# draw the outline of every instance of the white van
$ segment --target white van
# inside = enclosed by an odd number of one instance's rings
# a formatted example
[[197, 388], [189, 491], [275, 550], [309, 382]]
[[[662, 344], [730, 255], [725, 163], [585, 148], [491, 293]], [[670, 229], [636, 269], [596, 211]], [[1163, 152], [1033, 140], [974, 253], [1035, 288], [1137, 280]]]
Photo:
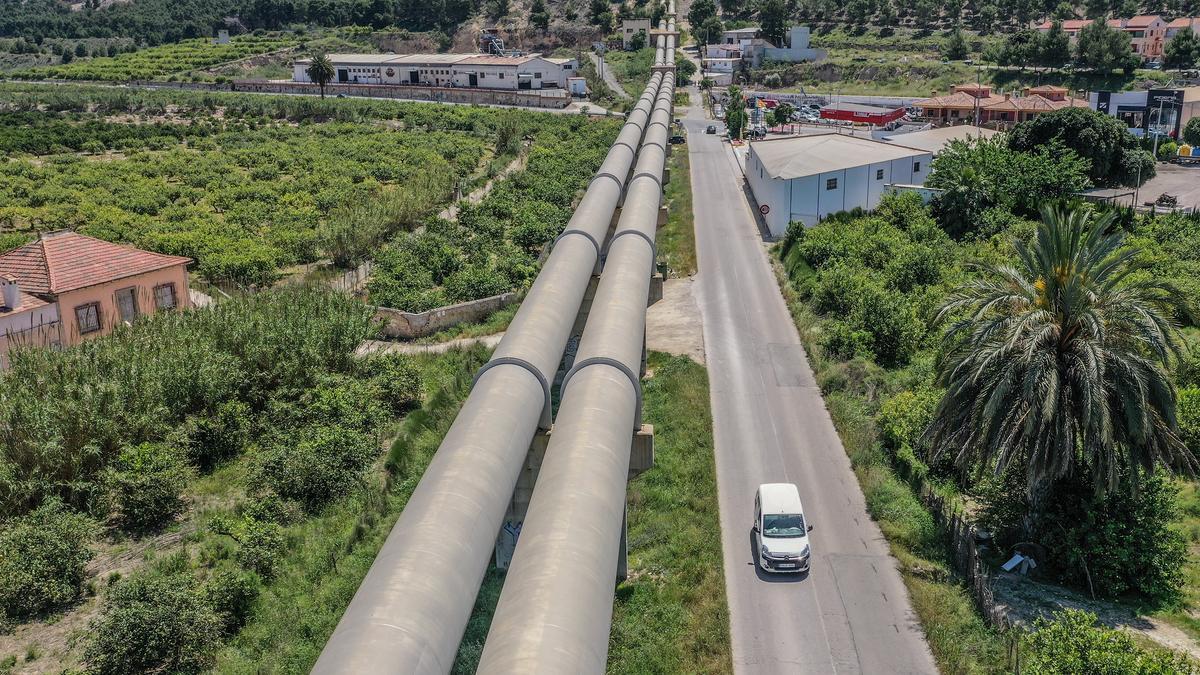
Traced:
[[755, 496], [753, 530], [757, 540], [760, 567], [767, 572], [805, 572], [809, 570], [811, 554], [808, 535], [812, 528], [805, 518], [798, 489], [793, 483], [770, 483], [760, 485]]

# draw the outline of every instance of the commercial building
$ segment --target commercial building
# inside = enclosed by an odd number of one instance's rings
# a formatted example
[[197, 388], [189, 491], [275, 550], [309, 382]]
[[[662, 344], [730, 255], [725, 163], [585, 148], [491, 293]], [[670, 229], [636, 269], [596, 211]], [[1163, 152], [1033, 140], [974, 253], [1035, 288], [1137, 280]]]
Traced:
[[810, 226], [832, 214], [857, 208], [870, 209], [877, 206], [888, 184], [922, 185], [928, 175], [933, 153], [901, 145], [830, 133], [759, 141], [750, 144], [746, 160], [745, 173], [771, 235], [777, 237], [784, 235], [790, 222], [798, 221]]
[[883, 126], [896, 121], [905, 116], [906, 110], [902, 107], [882, 107], [855, 103], [839, 102], [823, 106], [820, 111], [820, 118], [826, 119]]
[[132, 322], [140, 316], [190, 307], [187, 266], [192, 261], [187, 258], [153, 253], [92, 238], [69, 231], [43, 233], [38, 240], [0, 255], [0, 368], [8, 366], [7, 355], [15, 345], [70, 346], [90, 338], [110, 333], [116, 326]]
[[[515, 90], [520, 89], [567, 88], [569, 79], [576, 76], [578, 65], [574, 59], [550, 58], [537, 54], [510, 56], [479, 54], [330, 54], [329, 58], [334, 67], [333, 83], [362, 84], [418, 85], [436, 87], [472, 87]], [[307, 72], [311, 59], [299, 59], [293, 65], [293, 81], [307, 83], [312, 81]]]
[[923, 115], [938, 123], [947, 124], [975, 121], [977, 113], [979, 123], [995, 123], [1005, 126], [1030, 119], [1042, 114], [1066, 107], [1088, 107], [1087, 101], [1069, 96], [1069, 89], [1047, 85], [1025, 89], [1019, 97], [1007, 92], [1000, 95], [994, 94], [990, 85], [963, 84], [954, 86], [950, 94], [917, 101], [912, 104], [922, 111]]
[[1094, 92], [1089, 95], [1090, 106], [1094, 109], [1121, 119], [1134, 135], [1141, 136], [1154, 132], [1178, 139], [1184, 127], [1193, 117], [1200, 116], [1200, 86], [1180, 89], [1153, 89], [1148, 91]]

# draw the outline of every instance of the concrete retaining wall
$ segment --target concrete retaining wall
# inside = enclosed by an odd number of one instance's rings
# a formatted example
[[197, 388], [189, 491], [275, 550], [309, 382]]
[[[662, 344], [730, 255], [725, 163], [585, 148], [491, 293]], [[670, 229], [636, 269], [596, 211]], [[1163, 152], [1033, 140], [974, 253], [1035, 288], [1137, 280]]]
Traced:
[[510, 292], [495, 296], [437, 308], [422, 313], [414, 313], [383, 307], [375, 307], [375, 316], [383, 322], [382, 334], [386, 337], [408, 339], [424, 337], [443, 329], [462, 323], [479, 320], [517, 300], [519, 294]]

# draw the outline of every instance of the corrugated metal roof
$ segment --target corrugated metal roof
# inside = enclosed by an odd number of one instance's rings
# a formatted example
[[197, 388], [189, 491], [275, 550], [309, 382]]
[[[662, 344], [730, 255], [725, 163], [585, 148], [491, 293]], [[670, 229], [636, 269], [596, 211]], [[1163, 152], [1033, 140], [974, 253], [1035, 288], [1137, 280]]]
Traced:
[[541, 56], [536, 54], [517, 57], [511, 57], [492, 55], [475, 55], [462, 61], [462, 65], [484, 65], [507, 66], [516, 66], [524, 64]]
[[475, 56], [472, 54], [459, 54], [410, 54], [395, 56], [388, 61], [389, 65], [422, 65], [426, 64], [435, 65], [447, 65], [462, 62]]
[[957, 125], [926, 130], [922, 131], [889, 135], [883, 138], [888, 141], [907, 147], [926, 151], [935, 154], [939, 152], [953, 140], [964, 140], [980, 138], [990, 138], [999, 134], [1000, 132], [970, 125]]
[[755, 142], [750, 147], [762, 163], [766, 172], [773, 178], [788, 179], [803, 177], [908, 157], [917, 157], [930, 154], [928, 151], [906, 147], [895, 143], [887, 143], [831, 133]]

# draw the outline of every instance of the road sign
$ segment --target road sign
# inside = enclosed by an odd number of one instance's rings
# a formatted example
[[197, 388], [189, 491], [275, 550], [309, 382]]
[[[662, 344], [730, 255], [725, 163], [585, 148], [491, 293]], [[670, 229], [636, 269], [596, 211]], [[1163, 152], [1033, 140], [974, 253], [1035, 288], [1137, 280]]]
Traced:
[[762, 204], [759, 208], [760, 213], [764, 216], [768, 215], [770, 212], [770, 207], [766, 204]]

